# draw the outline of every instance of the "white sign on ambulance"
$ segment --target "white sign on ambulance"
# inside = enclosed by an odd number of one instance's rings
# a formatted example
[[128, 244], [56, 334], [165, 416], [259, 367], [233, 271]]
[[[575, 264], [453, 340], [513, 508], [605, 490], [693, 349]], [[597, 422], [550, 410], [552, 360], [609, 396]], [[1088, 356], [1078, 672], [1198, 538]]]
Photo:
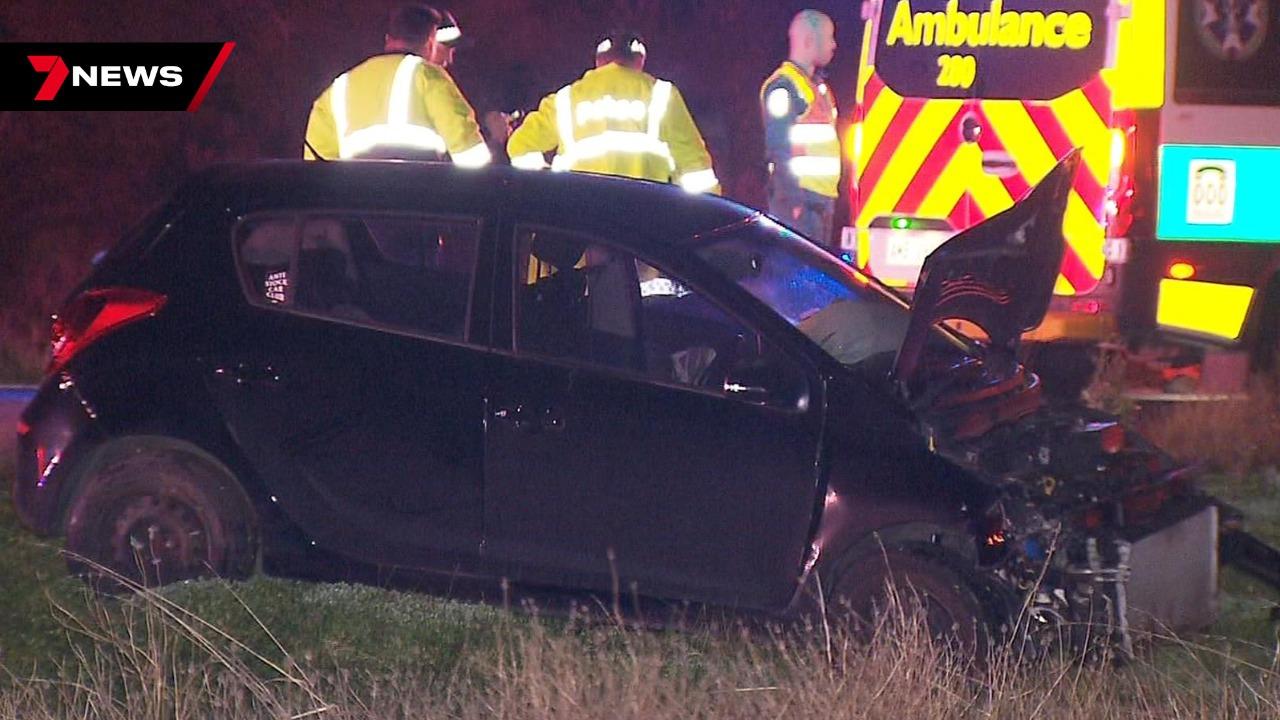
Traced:
[[1232, 223], [1234, 215], [1236, 176], [1236, 166], [1233, 160], [1191, 160], [1189, 170], [1188, 194], [1186, 220], [1188, 224], [1209, 225], [1227, 225]]

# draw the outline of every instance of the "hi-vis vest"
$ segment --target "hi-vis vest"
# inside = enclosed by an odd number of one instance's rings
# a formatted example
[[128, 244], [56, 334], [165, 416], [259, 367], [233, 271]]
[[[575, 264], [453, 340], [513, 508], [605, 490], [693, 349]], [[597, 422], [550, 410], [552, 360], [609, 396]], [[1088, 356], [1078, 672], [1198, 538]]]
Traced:
[[384, 54], [369, 59], [335, 79], [329, 88], [314, 102], [306, 135], [310, 148], [304, 148], [304, 158], [347, 159], [364, 156], [395, 157], [399, 153], [411, 157], [451, 156], [454, 164], [472, 167], [489, 163], [490, 153], [482, 138], [473, 110], [445, 70], [412, 54]]
[[776, 123], [787, 123], [785, 147], [771, 143], [767, 153], [776, 173], [783, 163], [802, 188], [829, 197], [838, 196], [841, 170], [841, 151], [836, 126], [837, 112], [834, 99], [825, 83], [815, 84], [809, 76], [791, 62], [784, 62], [761, 86], [761, 100], [766, 126]]
[[545, 168], [544, 152], [556, 151], [551, 170], [595, 172], [665, 182], [675, 181], [690, 192], [720, 191], [710, 156], [679, 91], [671, 83], [613, 63], [587, 72], [582, 78], [544, 99], [537, 110], [529, 114], [508, 140], [508, 150], [513, 166], [526, 169]]

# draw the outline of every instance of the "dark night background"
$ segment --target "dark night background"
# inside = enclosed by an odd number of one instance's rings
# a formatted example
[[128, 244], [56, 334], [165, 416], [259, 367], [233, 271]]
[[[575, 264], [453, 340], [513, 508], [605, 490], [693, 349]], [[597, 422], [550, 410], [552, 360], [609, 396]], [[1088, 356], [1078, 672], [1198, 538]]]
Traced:
[[[42, 361], [49, 314], [87, 270], [93, 253], [113, 242], [190, 172], [222, 160], [298, 156], [311, 102], [337, 74], [381, 49], [389, 0], [358, 2], [331, 0], [206, 0], [197, 3], [49, 1], [0, 2], [0, 42], [234, 41], [238, 44], [198, 113], [0, 112], [0, 367], [33, 367]], [[478, 112], [534, 108], [541, 97], [579, 76], [589, 66], [598, 33], [622, 25], [644, 33], [650, 50], [646, 70], [680, 87], [709, 145], [727, 195], [757, 207], [764, 203], [763, 137], [757, 98], [759, 84], [787, 54], [786, 28], [793, 13], [807, 6], [825, 11], [836, 21], [839, 47], [829, 74], [845, 121], [851, 111], [861, 24], [857, 0], [810, 2], [734, 2], [723, 0], [452, 0], [449, 6], [475, 45], [459, 50], [452, 73]]]

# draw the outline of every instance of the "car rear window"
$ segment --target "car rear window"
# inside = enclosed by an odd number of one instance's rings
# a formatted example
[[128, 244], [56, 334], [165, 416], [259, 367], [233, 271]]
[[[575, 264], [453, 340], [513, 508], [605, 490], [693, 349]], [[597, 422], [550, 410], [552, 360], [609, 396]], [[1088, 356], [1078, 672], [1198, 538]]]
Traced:
[[278, 214], [251, 218], [239, 224], [236, 231], [236, 255], [243, 283], [250, 300], [259, 305], [301, 312], [341, 321], [464, 340], [481, 223], [475, 219], [368, 213]]
[[1105, 66], [1109, 37], [1108, 0], [899, 0], [882, 0], [874, 59], [877, 75], [895, 92], [906, 97], [1048, 100], [1085, 84]]
[[181, 214], [178, 203], [170, 201], [156, 205], [137, 223], [128, 230], [113, 246], [94, 257], [94, 264], [98, 266], [119, 266], [136, 260], [145, 254], [161, 239], [167, 228], [175, 222]]

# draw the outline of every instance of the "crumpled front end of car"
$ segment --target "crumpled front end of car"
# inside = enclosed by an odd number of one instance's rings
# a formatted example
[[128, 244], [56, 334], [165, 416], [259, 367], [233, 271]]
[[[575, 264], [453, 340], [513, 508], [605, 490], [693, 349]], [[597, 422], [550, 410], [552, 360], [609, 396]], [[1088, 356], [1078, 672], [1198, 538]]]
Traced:
[[984, 515], [979, 530], [979, 562], [1010, 593], [1009, 630], [1050, 645], [1065, 641], [1080, 650], [1105, 645], [1128, 654], [1135, 640], [1166, 633], [1200, 629], [1213, 622], [1217, 611], [1219, 506], [1195, 485], [1195, 470], [1177, 465], [1164, 453], [1107, 414], [1076, 407], [1055, 410], [1044, 408], [971, 439], [935, 438], [937, 451], [998, 488], [997, 499]]

